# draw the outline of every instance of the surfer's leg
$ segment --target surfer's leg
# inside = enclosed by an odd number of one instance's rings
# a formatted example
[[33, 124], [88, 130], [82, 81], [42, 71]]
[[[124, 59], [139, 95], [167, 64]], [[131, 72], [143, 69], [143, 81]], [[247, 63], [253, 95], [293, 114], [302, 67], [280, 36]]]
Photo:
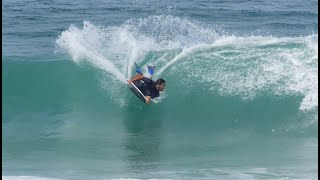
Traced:
[[141, 80], [143, 78], [143, 74], [141, 73], [140, 73], [136, 75], [129, 80], [128, 79], [128, 83], [130, 83], [137, 80]]

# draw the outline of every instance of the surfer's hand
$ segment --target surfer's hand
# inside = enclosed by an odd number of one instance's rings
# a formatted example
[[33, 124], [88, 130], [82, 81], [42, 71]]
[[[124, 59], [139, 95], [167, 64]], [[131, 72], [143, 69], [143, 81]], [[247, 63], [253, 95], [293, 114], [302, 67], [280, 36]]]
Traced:
[[150, 96], [145, 96], [147, 105], [149, 102], [150, 104], [151, 98]]
[[132, 82], [131, 80], [127, 80], [127, 81], [130, 85]]

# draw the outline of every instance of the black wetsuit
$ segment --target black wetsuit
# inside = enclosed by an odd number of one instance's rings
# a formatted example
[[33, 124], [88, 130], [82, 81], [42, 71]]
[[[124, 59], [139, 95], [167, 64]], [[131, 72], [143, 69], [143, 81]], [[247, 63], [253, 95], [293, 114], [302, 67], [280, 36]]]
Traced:
[[150, 96], [152, 99], [159, 96], [159, 92], [156, 88], [156, 85], [154, 81], [148, 78], [144, 77], [140, 80], [133, 81], [133, 82], [138, 89], [146, 96]]

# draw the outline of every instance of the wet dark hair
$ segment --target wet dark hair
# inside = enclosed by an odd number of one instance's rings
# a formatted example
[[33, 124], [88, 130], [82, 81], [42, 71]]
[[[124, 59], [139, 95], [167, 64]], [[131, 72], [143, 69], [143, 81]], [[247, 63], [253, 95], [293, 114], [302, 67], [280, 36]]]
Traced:
[[157, 86], [159, 84], [160, 85], [166, 82], [164, 81], [166, 80], [159, 78], [161, 79], [157, 79], [155, 83]]

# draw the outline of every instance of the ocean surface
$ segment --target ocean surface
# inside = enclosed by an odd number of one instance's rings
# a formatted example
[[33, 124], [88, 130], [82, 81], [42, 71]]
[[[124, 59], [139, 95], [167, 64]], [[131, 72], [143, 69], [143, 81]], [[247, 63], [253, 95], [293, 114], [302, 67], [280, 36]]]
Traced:
[[[2, 178], [9, 180], [16, 179], [38, 180], [127, 179], [196, 179], [265, 180], [318, 179], [318, 0], [241, 0], [237, 1], [221, 0], [131, 0], [112, 1], [108, 0], [85, 1], [47, 0], [2, 0]], [[156, 65], [154, 80], [163, 77], [166, 81], [166, 90], [149, 105], [141, 103], [127, 87], [126, 80], [135, 74], [134, 61], [146, 72], [146, 65]]]

